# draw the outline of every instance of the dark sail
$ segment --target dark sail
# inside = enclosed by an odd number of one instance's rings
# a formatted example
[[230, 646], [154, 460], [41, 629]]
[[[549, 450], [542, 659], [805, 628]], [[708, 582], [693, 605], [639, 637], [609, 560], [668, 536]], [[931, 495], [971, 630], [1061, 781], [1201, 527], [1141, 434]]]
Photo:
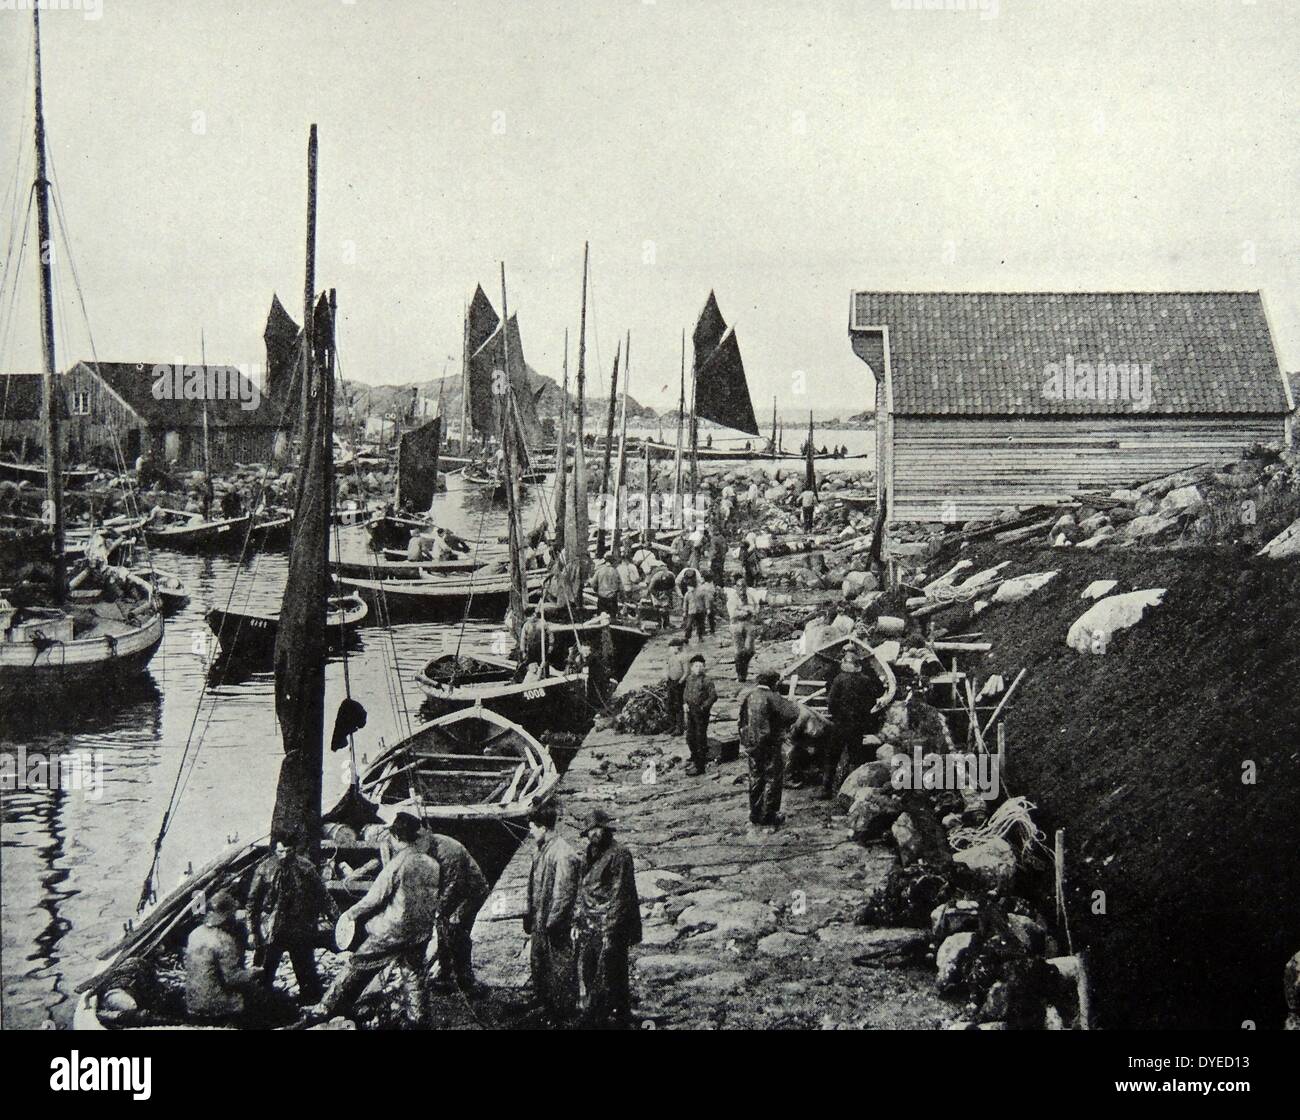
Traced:
[[271, 828], [296, 831], [309, 846], [318, 843], [320, 830], [324, 719], [324, 668], [326, 656], [326, 600], [329, 592], [328, 551], [332, 491], [333, 381], [330, 371], [333, 342], [333, 325], [327, 300], [323, 295], [316, 311], [317, 355], [324, 349], [325, 363], [313, 362], [307, 378], [308, 423], [298, 481], [293, 542], [274, 652], [276, 712], [285, 751], [278, 782]]
[[442, 417], [437, 418], [415, 430], [403, 433], [399, 438], [397, 496], [399, 506], [422, 512], [430, 508], [436, 487], [442, 436]]
[[300, 367], [299, 350], [301, 329], [279, 301], [273, 294], [273, 300], [264, 331], [264, 340], [266, 352], [266, 394], [291, 419], [298, 413], [298, 395], [295, 385], [295, 377]]
[[500, 350], [500, 319], [480, 286], [476, 290], [469, 309], [466, 326], [466, 345], [468, 356], [465, 390], [468, 402], [466, 410], [472, 428], [484, 436], [495, 435], [499, 429], [499, 419], [495, 414], [493, 387], [493, 374], [502, 364]]
[[721, 314], [714, 292], [710, 291], [709, 295], [699, 317], [693, 333], [694, 365], [696, 370], [700, 369], [708, 358], [721, 342], [727, 330], [727, 325]]
[[743, 362], [734, 331], [728, 328], [719, 344], [696, 369], [695, 413], [698, 418], [710, 420], [723, 426], [757, 436], [759, 432], [749, 393]]
[[[502, 419], [497, 411], [506, 400], [505, 394], [496, 391], [495, 379], [504, 375], [506, 356], [504, 349], [505, 334], [500, 327], [470, 358], [471, 418], [474, 428], [484, 435], [495, 436], [501, 431]], [[529, 388], [517, 317], [511, 316], [509, 322], [509, 380], [521, 430], [516, 432], [525, 447], [540, 445], [540, 424], [533, 395]]]

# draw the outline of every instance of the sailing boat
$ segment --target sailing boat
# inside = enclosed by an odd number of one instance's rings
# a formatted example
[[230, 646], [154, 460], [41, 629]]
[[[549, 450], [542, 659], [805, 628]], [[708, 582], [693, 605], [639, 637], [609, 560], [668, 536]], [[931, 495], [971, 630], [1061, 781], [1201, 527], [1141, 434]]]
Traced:
[[[379, 858], [383, 818], [355, 780], [336, 807], [323, 814], [325, 640], [332, 485], [333, 376], [317, 359], [309, 314], [303, 394], [308, 409], [302, 425], [302, 454], [295, 511], [296, 526], [275, 648], [275, 705], [284, 748], [271, 826], [301, 835], [308, 852], [331, 870], [342, 861], [359, 868]], [[518, 845], [519, 826], [530, 811], [553, 795], [558, 776], [547, 752], [526, 732], [481, 709], [456, 713], [384, 752], [384, 759], [397, 759], [415, 793], [411, 803], [437, 831], [448, 830], [465, 844], [493, 883]], [[230, 848], [155, 904], [121, 942], [100, 955], [101, 968], [79, 986], [74, 1026], [83, 1030], [187, 1026], [179, 964], [188, 935], [203, 919], [207, 902], [219, 890], [245, 900], [253, 873], [268, 851], [267, 838]], [[363, 878], [343, 879], [326, 874], [327, 888], [346, 908], [373, 884]], [[340, 747], [359, 726], [356, 702], [348, 699], [340, 707], [331, 744]], [[142, 893], [142, 903], [153, 902], [158, 853], [172, 819], [171, 806], [155, 843], [155, 861]], [[313, 124], [309, 146], [309, 199], [314, 202], [316, 130]], [[385, 782], [369, 784], [388, 805], [394, 801]], [[309, 218], [308, 278], [313, 276]], [[389, 784], [399, 775], [385, 772]]]
[[[426, 708], [443, 714], [473, 707], [489, 708], [534, 729], [570, 726], [583, 713], [587, 682], [587, 670], [551, 672], [545, 652], [536, 666], [536, 675], [529, 675], [527, 643], [524, 632], [524, 610], [528, 600], [515, 477], [527, 448], [519, 434], [520, 412], [515, 402], [516, 386], [510, 379], [499, 379], [498, 417], [504, 492], [507, 502], [510, 576], [506, 592], [507, 628], [517, 651], [514, 658], [500, 654], [450, 654], [431, 659], [417, 675], [417, 683], [427, 696]], [[502, 334], [502, 365], [496, 368], [511, 368], [511, 331]], [[544, 652], [546, 626], [544, 614], [538, 624]], [[507, 307], [504, 263], [502, 267], [503, 314]], [[582, 343], [579, 339], [579, 378], [582, 374]], [[574, 471], [575, 480], [580, 476], [581, 450]]]
[[[46, 523], [36, 530], [22, 530], [5, 544], [5, 557], [48, 564], [49, 581], [37, 580], [20, 570], [0, 593], [0, 698], [26, 697], [75, 687], [81, 691], [96, 691], [143, 672], [160, 644], [163, 632], [163, 615], [153, 585], [126, 570], [89, 562], [69, 578], [65, 549], [62, 451], [54, 327], [51, 255], [42, 251], [39, 269], [40, 300], [44, 369]], [[40, 44], [39, 6], [34, 9], [36, 199], [39, 245], [51, 245]]]
[[[692, 393], [690, 431], [691, 498], [698, 494], [698, 462], [701, 457], [698, 438], [698, 422], [703, 419], [755, 436], [760, 435], [749, 392], [743, 363], [734, 329], [728, 325], [722, 315], [714, 291], [710, 292], [693, 331]], [[714, 452], [708, 457], [717, 458], [734, 457], [728, 452]]]

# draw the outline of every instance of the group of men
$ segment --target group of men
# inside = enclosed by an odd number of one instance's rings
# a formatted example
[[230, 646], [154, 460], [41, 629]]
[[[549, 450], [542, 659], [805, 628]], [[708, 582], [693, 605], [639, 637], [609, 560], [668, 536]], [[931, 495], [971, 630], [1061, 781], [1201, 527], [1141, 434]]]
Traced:
[[[322, 941], [320, 918], [337, 923], [341, 914], [315, 864], [302, 853], [297, 836], [281, 832], [273, 836], [271, 851], [254, 870], [245, 904], [246, 926], [238, 922], [238, 905], [232, 894], [221, 890], [209, 899], [203, 922], [190, 934], [185, 950], [186, 1008], [190, 1017], [201, 1022], [259, 1027], [323, 1021], [350, 1012], [372, 979], [391, 964], [402, 987], [408, 1024], [429, 1026], [428, 949], [436, 931], [439, 984], [457, 987], [472, 999], [480, 994], [472, 970], [472, 927], [489, 891], [487, 880], [471, 854], [455, 839], [430, 832], [413, 814], [398, 813], [381, 842], [379, 858], [351, 872], [345, 881], [358, 882], [373, 872], [373, 883], [344, 915], [361, 938], [326, 991], [317, 969], [316, 950]], [[287, 954], [299, 989], [296, 1002], [274, 985], [279, 963]], [[254, 950], [252, 967], [244, 967], [249, 942]]]
[[580, 828], [587, 847], [581, 854], [557, 831], [558, 811], [553, 801], [535, 809], [529, 816], [529, 831], [535, 845], [529, 876], [524, 929], [529, 938], [529, 957], [534, 999], [554, 1026], [578, 1023], [591, 1027], [628, 1027], [631, 1023], [629, 951], [642, 937], [639, 898], [632, 855], [614, 836], [615, 820], [601, 808], [591, 809]]

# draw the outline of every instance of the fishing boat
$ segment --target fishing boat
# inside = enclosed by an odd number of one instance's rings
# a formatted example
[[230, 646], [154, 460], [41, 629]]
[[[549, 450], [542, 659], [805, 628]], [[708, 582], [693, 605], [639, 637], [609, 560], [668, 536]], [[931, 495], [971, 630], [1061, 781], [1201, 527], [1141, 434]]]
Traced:
[[486, 559], [423, 560], [413, 561], [405, 560], [405, 550], [385, 550], [382, 554], [365, 560], [331, 559], [330, 568], [334, 574], [357, 578], [396, 579], [454, 575], [467, 575], [481, 569], [487, 563]]
[[282, 510], [272, 510], [226, 518], [206, 519], [199, 513], [157, 506], [144, 524], [144, 534], [151, 547], [191, 553], [205, 553], [282, 548], [288, 546], [292, 531], [292, 512]]
[[439, 717], [401, 741], [388, 747], [362, 771], [359, 788], [362, 795], [384, 807], [411, 812], [425, 821], [435, 832], [457, 839], [473, 854], [490, 883], [497, 881], [517, 849], [530, 812], [553, 797], [560, 776], [547, 750], [531, 734], [500, 712], [474, 706]]
[[133, 569], [133, 574], [146, 581], [152, 585], [158, 597], [164, 616], [170, 616], [181, 610], [190, 603], [191, 597], [188, 589], [182, 579], [177, 574], [150, 567]]
[[[7, 458], [0, 460], [0, 479], [14, 482], [20, 485], [25, 483], [40, 489], [46, 489], [48, 485], [48, 476], [46, 468], [38, 465], [22, 463]], [[63, 487], [66, 491], [79, 489], [93, 482], [100, 472], [93, 468], [66, 468], [62, 471]]]
[[[346, 589], [357, 592], [379, 615], [404, 620], [458, 620], [466, 617], [481, 618], [500, 618], [509, 605], [512, 585], [509, 575], [478, 570], [468, 577], [448, 576], [415, 579], [407, 578], [388, 579], [339, 576], [338, 583]], [[529, 591], [541, 591], [546, 575], [543, 571], [529, 573], [527, 585]]]
[[[123, 568], [110, 567], [98, 558], [70, 574], [65, 538], [62, 447], [55, 337], [51, 254], [42, 254], [38, 267], [44, 368], [45, 470], [47, 523], [15, 532], [3, 541], [4, 568], [12, 564], [14, 572], [0, 589], [0, 696], [7, 701], [70, 689], [104, 692], [144, 671], [161, 642], [164, 622], [155, 589]], [[32, 193], [36, 201], [39, 245], [50, 246], [50, 185], [47, 177], [40, 41], [39, 8], [34, 6], [34, 103], [36, 179]]]
[[[212, 609], [204, 616], [209, 628], [218, 641], [221, 651], [226, 657], [252, 663], [271, 663], [280, 624], [278, 612], [246, 612]], [[366, 603], [356, 594], [333, 595], [328, 599], [326, 619], [326, 652], [336, 653], [343, 649], [359, 624], [365, 620], [369, 612]]]
[[585, 669], [575, 673], [553, 672], [547, 676], [519, 679], [519, 664], [514, 659], [483, 653], [443, 655], [428, 662], [416, 676], [416, 682], [427, 698], [421, 710], [423, 715], [438, 716], [480, 706], [537, 731], [571, 728], [587, 719], [587, 673]]
[[853, 636], [846, 636], [830, 642], [804, 656], [784, 671], [781, 676], [781, 688], [788, 697], [819, 711], [825, 711], [829, 686], [841, 671], [840, 662], [846, 649], [852, 649], [857, 653], [865, 672], [873, 671], [886, 689], [879, 706], [884, 707], [894, 700], [897, 690], [897, 682], [891, 666], [867, 643]]

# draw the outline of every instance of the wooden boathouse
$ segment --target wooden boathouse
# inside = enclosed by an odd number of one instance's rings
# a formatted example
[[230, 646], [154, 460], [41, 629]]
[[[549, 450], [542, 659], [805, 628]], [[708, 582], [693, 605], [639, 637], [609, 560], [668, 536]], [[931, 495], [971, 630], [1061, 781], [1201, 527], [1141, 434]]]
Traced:
[[1277, 356], [1262, 297], [1258, 292], [965, 293], [854, 291], [848, 331], [854, 351], [876, 377], [877, 498], [887, 503], [888, 521], [956, 522], [988, 519], [1005, 508], [1055, 502], [1084, 491], [1110, 491], [1206, 461], [1229, 460], [1251, 444], [1287, 441], [1295, 402]]

